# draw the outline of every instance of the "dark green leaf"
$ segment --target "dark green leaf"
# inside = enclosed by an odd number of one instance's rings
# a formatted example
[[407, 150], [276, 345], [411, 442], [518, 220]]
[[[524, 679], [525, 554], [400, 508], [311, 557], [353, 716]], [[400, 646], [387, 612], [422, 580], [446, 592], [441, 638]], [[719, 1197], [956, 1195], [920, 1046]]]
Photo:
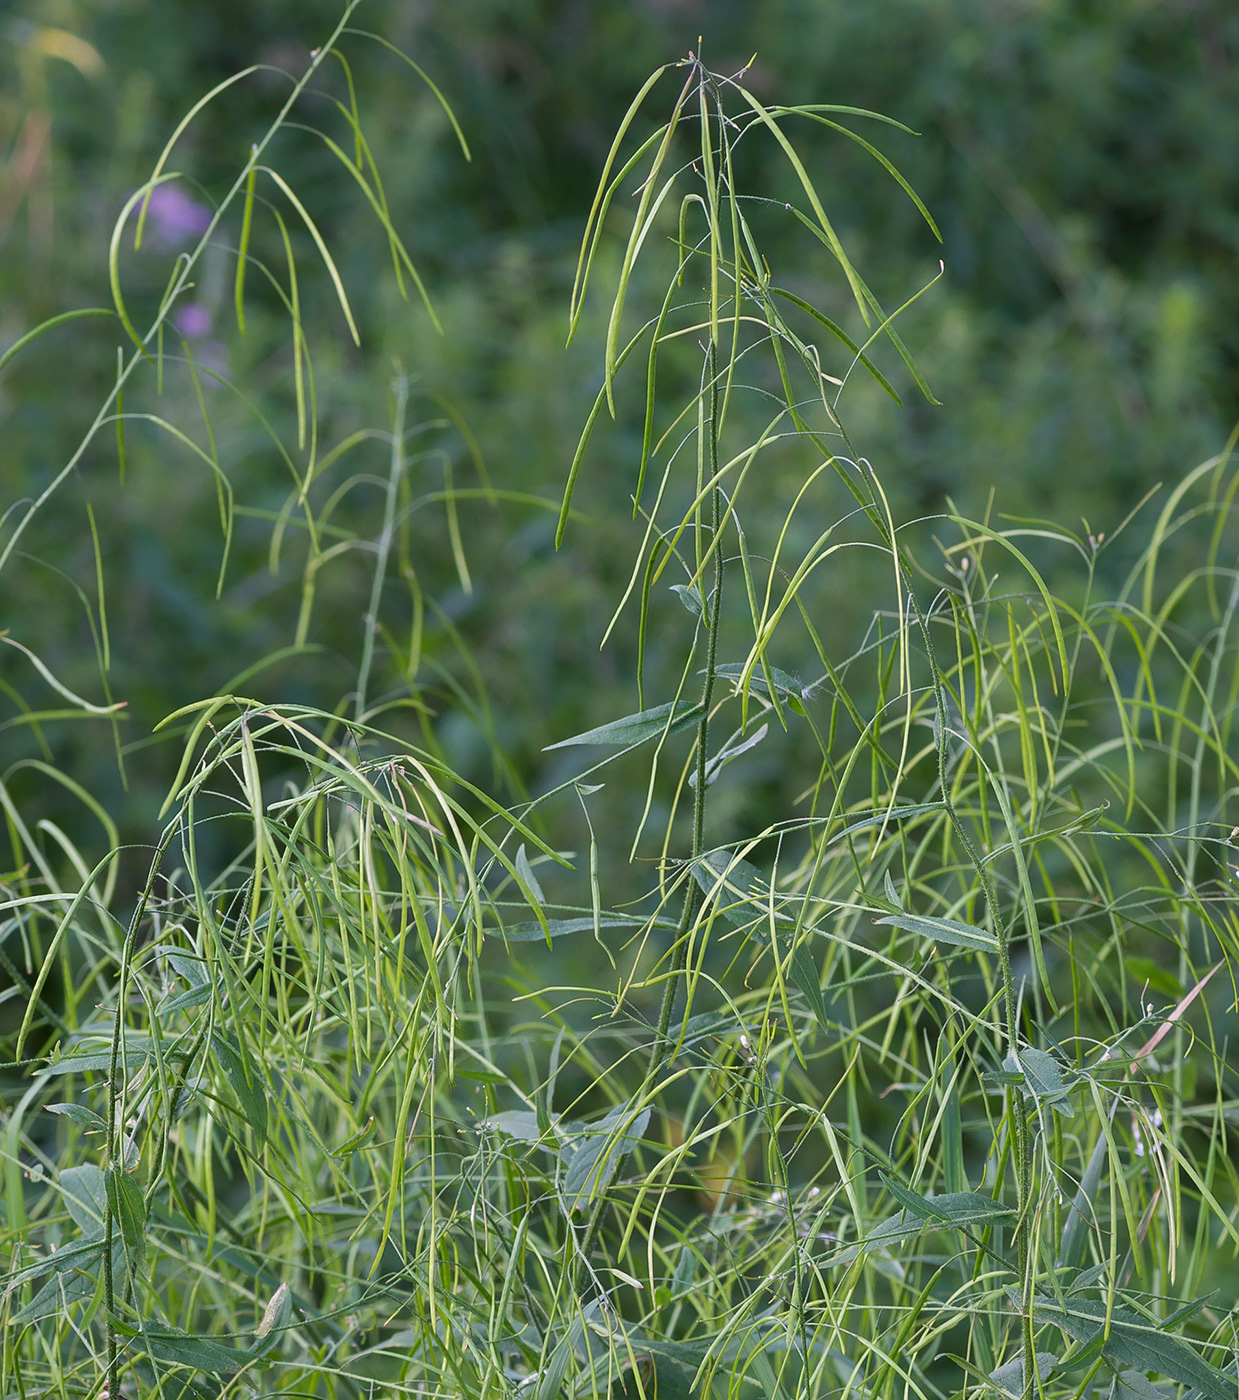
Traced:
[[169, 951], [168, 960], [174, 971], [192, 987], [209, 987], [210, 979], [205, 961], [195, 955], [182, 952]]
[[253, 1130], [260, 1144], [266, 1140], [268, 1113], [266, 1097], [257, 1068], [249, 1054], [230, 1033], [212, 1032], [211, 1040], [222, 1069], [239, 1101], [241, 1115]]
[[1003, 1068], [1008, 1074], [1021, 1074], [1023, 1091], [1027, 1096], [1046, 1103], [1065, 1116], [1072, 1116], [1074, 1111], [1070, 1103], [1066, 1084], [1059, 1066], [1052, 1056], [1034, 1048], [1027, 1048], [1016, 1052], [1012, 1051], [1004, 1059]]
[[[999, 1367], [989, 1375], [990, 1381], [1001, 1391], [1017, 1400], [1025, 1394], [1025, 1388], [1023, 1374], [1023, 1358], [1018, 1356]], [[1058, 1360], [1055, 1354], [1044, 1352], [1037, 1352], [1035, 1357], [1036, 1365], [1035, 1376], [1043, 1382], [1050, 1377]]]
[[70, 1103], [58, 1103], [46, 1105], [46, 1111], [66, 1117], [75, 1122], [94, 1130], [106, 1130], [106, 1122], [100, 1115], [92, 1110], [81, 1105]]
[[1061, 1267], [1077, 1268], [1082, 1263], [1089, 1231], [1096, 1218], [1094, 1206], [1107, 1150], [1107, 1139], [1105, 1133], [1100, 1133], [1068, 1212], [1061, 1237], [1058, 1262]]
[[674, 735], [696, 724], [701, 718], [703, 712], [700, 704], [681, 701], [668, 703], [633, 714], [547, 746], [546, 751], [577, 745], [616, 745], [633, 746], [664, 733]]
[[[545, 941], [548, 935], [553, 939], [564, 936], [595, 930], [595, 920], [591, 915], [572, 918], [547, 920], [545, 927], [537, 921], [526, 921], [488, 932], [488, 936], [496, 940], [502, 939], [513, 942], [530, 942]], [[599, 928], [629, 927], [639, 926], [646, 921], [623, 916], [603, 915], [596, 921]]]
[[146, 1217], [143, 1193], [132, 1175], [120, 1168], [109, 1167], [106, 1174], [107, 1197], [114, 1216], [119, 1226], [122, 1239], [129, 1250], [140, 1256], [144, 1245]]
[[72, 1219], [84, 1233], [89, 1234], [104, 1229], [107, 1199], [107, 1187], [103, 1170], [93, 1165], [65, 1168], [60, 1174], [59, 1183], [64, 1196], [66, 1206]]
[[919, 935], [957, 946], [993, 953], [998, 951], [998, 940], [987, 931], [972, 925], [953, 920], [918, 915], [903, 912], [876, 919], [876, 924], [894, 926]]
[[[77, 1241], [58, 1250], [48, 1261], [53, 1273], [34, 1295], [30, 1302], [11, 1316], [11, 1323], [33, 1322], [58, 1313], [67, 1305], [93, 1295], [97, 1287], [103, 1251], [103, 1238], [96, 1232], [90, 1239]], [[121, 1267], [118, 1248], [114, 1253], [114, 1264], [119, 1275]]]
[[528, 1110], [509, 1110], [494, 1115], [484, 1120], [480, 1126], [488, 1127], [521, 1140], [536, 1142], [541, 1139], [542, 1133], [536, 1112]]
[[1036, 1321], [1053, 1323], [1074, 1340], [1087, 1344], [1101, 1333], [1101, 1354], [1115, 1369], [1157, 1373], [1195, 1389], [1210, 1400], [1235, 1400], [1235, 1381], [1204, 1361], [1184, 1340], [1159, 1330], [1134, 1310], [1118, 1305], [1109, 1310], [1109, 1336], [1104, 1336], [1108, 1310], [1105, 1301], [1072, 1298], [1063, 1306], [1048, 1298], [1039, 1297], [1033, 1301]]
[[602, 1119], [581, 1127], [565, 1145], [561, 1154], [565, 1162], [564, 1195], [569, 1212], [582, 1207], [606, 1190], [620, 1170], [624, 1160], [641, 1139], [649, 1122], [650, 1112], [648, 1107], [633, 1116], [629, 1102], [617, 1106]]
[[807, 1000], [815, 1018], [824, 1029], [828, 1027], [828, 1018], [817, 967], [806, 944], [802, 942], [797, 944], [792, 953], [789, 968], [791, 980]]

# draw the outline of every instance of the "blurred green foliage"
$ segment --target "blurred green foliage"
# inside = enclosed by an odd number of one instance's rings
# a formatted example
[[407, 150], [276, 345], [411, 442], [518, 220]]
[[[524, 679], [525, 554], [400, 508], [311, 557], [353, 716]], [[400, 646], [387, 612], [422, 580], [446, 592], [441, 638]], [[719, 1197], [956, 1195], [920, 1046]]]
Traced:
[[[417, 299], [400, 300], [381, 232], [330, 152], [309, 132], [284, 137], [276, 158], [336, 251], [362, 334], [354, 348], [325, 278], [306, 291], [323, 448], [387, 424], [393, 363], [414, 376], [410, 412], [427, 423], [400, 548], [409, 596], [387, 586], [379, 693], [412, 695], [456, 765], [489, 786], [540, 789], [561, 772], [541, 746], [633, 708], [625, 642], [597, 646], [632, 549], [623, 511], [640, 425], [629, 415], [598, 434], [579, 510], [607, 523], [552, 550], [553, 509], [600, 371], [593, 350], [561, 349], [582, 218], [617, 121], [649, 68], [704, 43], [715, 66], [752, 64], [748, 80], [766, 100], [839, 101], [886, 112], [922, 132], [918, 140], [884, 127], [880, 143], [929, 205], [944, 235], [940, 250], [909, 203], [854, 146], [799, 132], [850, 251], [892, 305], [947, 269], [902, 325], [943, 406], [919, 401], [893, 354], [876, 352], [906, 400], [901, 409], [868, 383], [849, 388], [852, 431], [882, 469], [898, 517], [939, 509], [947, 497], [970, 513], [1044, 514], [1110, 533], [1146, 491], [1222, 445], [1233, 416], [1239, 317], [1233, 267], [1239, 232], [1239, 151], [1222, 134], [1239, 128], [1239, 14], [1221, 0], [1069, 4], [1046, 0], [893, 0], [880, 6], [812, 0], [652, 0], [625, 4], [370, 0], [359, 21], [415, 57], [458, 112], [473, 158], [465, 162], [440, 104], [389, 51], [358, 37], [346, 49], [375, 161], [444, 327], [439, 336]], [[6, 761], [50, 754], [145, 840], [177, 746], [151, 742], [155, 722], [294, 642], [303, 605], [301, 541], [291, 526], [276, 556], [270, 520], [286, 508], [291, 478], [260, 424], [209, 377], [213, 367], [284, 407], [276, 432], [296, 435], [285, 318], [274, 291], [251, 276], [246, 338], [231, 319], [232, 261], [221, 248], [185, 327], [239, 515], [216, 602], [223, 549], [211, 474], [165, 434], [129, 425], [124, 488], [110, 436], [97, 439], [65, 492], [22, 540], [30, 561], [7, 575], [4, 622], [74, 691], [100, 700], [95, 563], [85, 509], [96, 518], [106, 590], [110, 693], [128, 704], [119, 728], [128, 798], [106, 721], [25, 723], [17, 700], [6, 698]], [[18, 0], [0, 23], [0, 348], [58, 310], [108, 303], [103, 271], [112, 222], [190, 102], [244, 66], [265, 65], [194, 122], [174, 154], [188, 198], [217, 199], [255, 134], [337, 15], [334, 1], [152, 5], [135, 0]], [[6, 507], [37, 492], [70, 453], [106, 388], [117, 341], [113, 323], [86, 320], [50, 333], [9, 366], [0, 382], [0, 470]], [[277, 660], [246, 683], [251, 694], [337, 706], [355, 677], [382, 486], [358, 479], [333, 518], [354, 543], [322, 570], [306, 640], [320, 650]], [[795, 765], [753, 762], [728, 801], [742, 827], [780, 815], [796, 797]], [[864, 575], [834, 572], [818, 595], [827, 640], [851, 639], [870, 611]], [[121, 257], [128, 294], [154, 305], [178, 248], [154, 239]], [[469, 589], [465, 589], [438, 490], [501, 487], [545, 504], [461, 502]], [[199, 436], [203, 418], [190, 376], [170, 369], [158, 412]], [[784, 281], [849, 320], [823, 262], [780, 269]], [[17, 795], [56, 816], [61, 798], [32, 769], [12, 776]], [[646, 660], [653, 678], [685, 625], [670, 602]], [[0, 673], [22, 695], [40, 684], [13, 653]], [[353, 471], [382, 476], [382, 445], [360, 448]], [[423, 651], [411, 674], [409, 640], [424, 606]], [[746, 171], [779, 200], [781, 174]], [[268, 220], [258, 251], [280, 259]]]

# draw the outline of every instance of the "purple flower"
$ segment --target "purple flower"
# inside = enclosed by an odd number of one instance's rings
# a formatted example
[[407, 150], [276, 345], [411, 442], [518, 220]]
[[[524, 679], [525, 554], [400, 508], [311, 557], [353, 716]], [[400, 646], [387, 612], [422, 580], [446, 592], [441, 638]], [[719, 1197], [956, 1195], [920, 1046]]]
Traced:
[[203, 234], [210, 223], [211, 212], [206, 206], [195, 201], [178, 185], [171, 183], [157, 185], [150, 194], [147, 212], [147, 227], [156, 242], [166, 247], [174, 247]]
[[178, 310], [175, 317], [177, 328], [186, 339], [197, 339], [208, 334], [212, 326], [212, 317], [210, 311], [201, 303], [193, 302], [187, 304]]

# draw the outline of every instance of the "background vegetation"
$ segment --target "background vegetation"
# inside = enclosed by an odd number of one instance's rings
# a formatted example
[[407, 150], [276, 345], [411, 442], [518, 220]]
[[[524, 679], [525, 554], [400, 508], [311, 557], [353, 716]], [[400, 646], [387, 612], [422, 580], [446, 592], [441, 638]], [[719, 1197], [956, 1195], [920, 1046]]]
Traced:
[[[1234, 76], [1239, 24], [1225, 5], [675, 5], [363, 5], [343, 39], [286, 120], [278, 111], [339, 19], [338, 6], [85, 7], [45, 0], [5, 15], [0, 143], [0, 346], [61, 313], [122, 302], [146, 356], [109, 315], [68, 320], [21, 347], [0, 373], [4, 487], [3, 799], [11, 845], [3, 923], [7, 1286], [3, 1394], [239, 1394], [946, 1393], [962, 1386], [1120, 1395], [1233, 1392], [1233, 1093], [1236, 476], [1227, 451], [1236, 370]], [[646, 167], [627, 177], [587, 251], [592, 291], [579, 301], [581, 236], [617, 127], [650, 70], [703, 47], [709, 71], [742, 74], [749, 100], [690, 65], [667, 74], [628, 132], [627, 159], [687, 93], [675, 188], [636, 258], [624, 253]], [[910, 178], [923, 209], [860, 144], [808, 117], [786, 128], [830, 225], [754, 114], [788, 100], [878, 109], [923, 134], [847, 118]], [[607, 365], [667, 297], [657, 377], [644, 386], [648, 340], [612, 385]], [[191, 102], [253, 63], [187, 126], [166, 163], [159, 154]], [[587, 744], [547, 747], [640, 712]], [[177, 177], [132, 200], [158, 166]]]

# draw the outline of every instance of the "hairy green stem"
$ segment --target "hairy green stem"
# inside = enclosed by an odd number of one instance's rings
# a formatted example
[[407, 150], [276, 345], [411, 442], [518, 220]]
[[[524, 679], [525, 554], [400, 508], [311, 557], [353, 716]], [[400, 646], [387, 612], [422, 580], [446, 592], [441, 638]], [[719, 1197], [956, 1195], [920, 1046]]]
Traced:
[[105, 1350], [108, 1395], [115, 1400], [120, 1396], [120, 1351], [115, 1309], [116, 1283], [113, 1266], [113, 1250], [116, 1223], [113, 1203], [118, 1189], [112, 1185], [112, 1173], [126, 1169], [121, 1115], [118, 1111], [123, 1093], [120, 1077], [126, 1001], [130, 969], [137, 938], [152, 898], [164, 857], [178, 827], [178, 821], [172, 821], [166, 828], [153, 856], [147, 881], [134, 909], [122, 947], [106, 1094], [106, 1138], [103, 1259]]
[[394, 382], [395, 403], [393, 413], [390, 466], [385, 501], [383, 525], [376, 549], [376, 560], [368, 607], [364, 618], [363, 645], [358, 677], [354, 718], [361, 723], [364, 719], [382, 591], [386, 576], [395, 529], [396, 508], [400, 485], [405, 469], [404, 440], [408, 393], [408, 378], [400, 372]]
[[[1002, 921], [993, 880], [951, 800], [947, 763], [947, 714], [945, 692], [927, 618], [916, 601], [908, 571], [899, 562], [925, 646], [930, 666], [937, 718], [936, 746], [940, 789], [947, 817], [980, 881], [998, 946], [1000, 973], [1002, 983], [1004, 1033], [1009, 1053], [1018, 1053], [1018, 1007], [1011, 953], [1011, 925]], [[1015, 1232], [1022, 1312], [1021, 1327], [1021, 1352], [1023, 1371], [1023, 1396], [1031, 1396], [1035, 1372], [1033, 1337], [1030, 1220], [1031, 1212], [1031, 1150], [1027, 1118], [1018, 1087], [1008, 1087], [1007, 1098], [1016, 1133], [1016, 1178], [1017, 1220]]]
[[[648, 1089], [670, 1057], [670, 1026], [680, 977], [686, 967], [688, 934], [700, 902], [701, 892], [693, 871], [703, 852], [709, 719], [717, 662], [717, 646], [725, 569], [723, 552], [718, 542], [721, 513], [721, 491], [715, 484], [711, 490], [711, 546], [714, 550], [714, 583], [712, 604], [702, 610], [707, 629], [707, 657], [701, 698], [702, 716], [697, 728], [696, 753], [696, 775], [690, 868], [681, 915], [676, 932], [672, 964], [663, 997], [650, 1066], [645, 1079]], [[716, 346], [711, 340], [706, 353], [704, 392], [709, 395], [707, 465], [712, 483], [717, 478], [718, 451]]]
[[[707, 657], [701, 698], [702, 716], [696, 731], [696, 776], [691, 849], [684, 900], [675, 935], [672, 962], [662, 1000], [651, 1056], [641, 1093], [649, 1093], [672, 1055], [670, 1029], [679, 981], [686, 967], [688, 935], [700, 904], [701, 891], [692, 870], [703, 854], [709, 721], [717, 663], [717, 649], [725, 567], [718, 536], [721, 525], [721, 492], [716, 484], [711, 489], [710, 543], [715, 552], [713, 597], [702, 613], [707, 630]], [[708, 397], [706, 463], [711, 483], [717, 478], [718, 451], [716, 346], [711, 341], [706, 352], [703, 391]], [[600, 1194], [590, 1214], [573, 1267], [574, 1281], [581, 1263], [587, 1259], [601, 1229], [607, 1202]]]

